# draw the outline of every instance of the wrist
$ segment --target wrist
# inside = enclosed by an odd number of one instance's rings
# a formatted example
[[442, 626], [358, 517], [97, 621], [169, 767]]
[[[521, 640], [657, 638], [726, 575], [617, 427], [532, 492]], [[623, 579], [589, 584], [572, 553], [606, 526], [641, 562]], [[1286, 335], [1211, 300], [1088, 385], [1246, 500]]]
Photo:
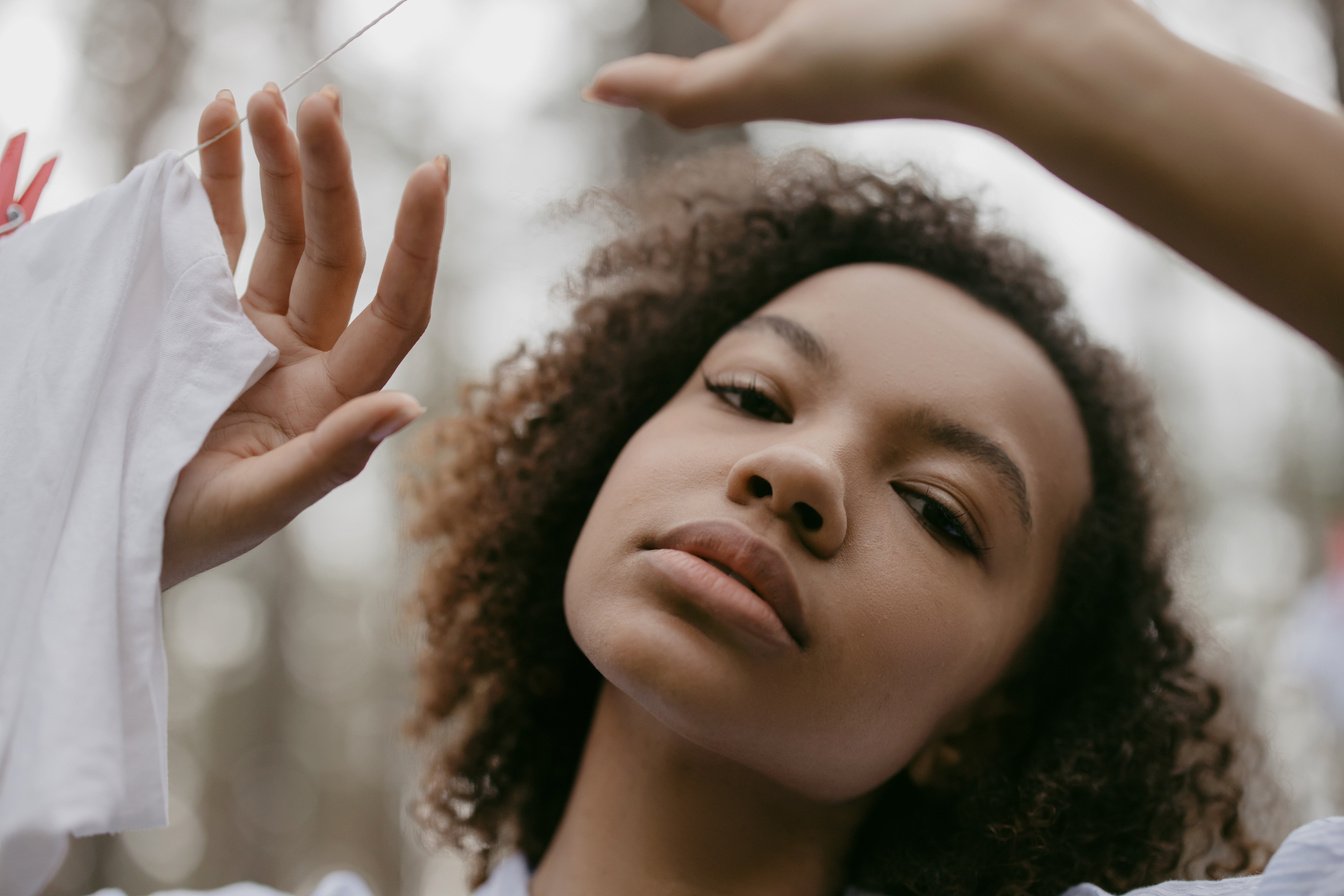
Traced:
[[1171, 73], [1163, 71], [1177, 55], [1171, 49], [1184, 43], [1131, 0], [1007, 0], [999, 4], [997, 14], [984, 20], [967, 38], [953, 76], [947, 79], [946, 102], [953, 120], [988, 130], [1021, 145], [1046, 131], [1056, 135], [1069, 130], [1075, 116], [1090, 109], [1096, 93], [1125, 92], [1133, 102], [1152, 95], [1144, 85], [1162, 83]]

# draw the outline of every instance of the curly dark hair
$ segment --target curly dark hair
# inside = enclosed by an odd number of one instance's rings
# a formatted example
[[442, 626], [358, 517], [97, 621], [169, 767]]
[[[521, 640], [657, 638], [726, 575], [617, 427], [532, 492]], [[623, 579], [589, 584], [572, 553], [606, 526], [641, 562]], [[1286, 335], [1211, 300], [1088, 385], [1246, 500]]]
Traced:
[[623, 188], [590, 192], [578, 205], [604, 212], [618, 230], [566, 285], [576, 304], [572, 325], [500, 362], [488, 383], [466, 387], [462, 412], [423, 432], [405, 489], [415, 509], [410, 535], [424, 543], [426, 560], [415, 605], [426, 631], [413, 735], [441, 733], [417, 812], [430, 836], [471, 854], [474, 886], [506, 851], [519, 848], [535, 868], [556, 830], [573, 783], [601, 681], [568, 633], [562, 606], [563, 582], [573, 547], [601, 484], [623, 445], [681, 386], [719, 336], [787, 288], [826, 269], [870, 261], [909, 266], [942, 278], [1013, 322], [1045, 351], [1077, 403], [1089, 446], [1093, 493], [1065, 546], [1050, 610], [997, 688], [1012, 708], [974, 736], [995, 745], [919, 786], [904, 771], [883, 785], [852, 849], [848, 883], [884, 894], [1050, 894], [1086, 879], [1119, 891], [1174, 876], [1225, 876], [1255, 869], [1262, 851], [1244, 829], [1243, 792], [1232, 736], [1215, 721], [1224, 692], [1195, 668], [1193, 640], [1174, 612], [1157, 497], [1162, 479], [1149, 400], [1117, 355], [1091, 341], [1066, 309], [1064, 292], [1039, 256], [1016, 239], [985, 227], [973, 202], [943, 197], [916, 172], [890, 178], [805, 150], [770, 161], [736, 148], [678, 162]]

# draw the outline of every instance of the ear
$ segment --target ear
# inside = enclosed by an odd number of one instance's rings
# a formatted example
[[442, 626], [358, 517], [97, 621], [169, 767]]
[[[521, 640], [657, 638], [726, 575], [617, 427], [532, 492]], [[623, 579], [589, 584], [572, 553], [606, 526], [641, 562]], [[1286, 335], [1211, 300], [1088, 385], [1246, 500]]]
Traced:
[[953, 716], [907, 765], [906, 770], [911, 782], [918, 788], [946, 788], [983, 767], [1002, 745], [1003, 722], [1016, 714], [1017, 708], [1001, 686], [997, 685], [976, 701]]

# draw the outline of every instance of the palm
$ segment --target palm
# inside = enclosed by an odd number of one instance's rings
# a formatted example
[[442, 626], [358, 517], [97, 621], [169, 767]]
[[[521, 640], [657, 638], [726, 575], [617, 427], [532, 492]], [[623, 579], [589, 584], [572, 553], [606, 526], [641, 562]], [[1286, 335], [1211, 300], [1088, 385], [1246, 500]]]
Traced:
[[[165, 521], [164, 582], [166, 586], [255, 546], [332, 488], [360, 472], [379, 434], [411, 420], [421, 410], [406, 396], [379, 391], [427, 325], [442, 224], [446, 167], [425, 164], [408, 182], [389, 255], [373, 303], [352, 322], [349, 317], [365, 260], [358, 208], [335, 95], [312, 97], [299, 111], [300, 144], [288, 127], [279, 94], [262, 92], [248, 106], [254, 145], [260, 163], [266, 226], [241, 306], [259, 332], [280, 351], [277, 364], [234, 402], [212, 427], [198, 453], [181, 472]], [[202, 177], [232, 265], [242, 245], [241, 138], [235, 134], [202, 151]], [[236, 113], [231, 103], [215, 101], [202, 118], [203, 137], [224, 129]]]
[[[204, 540], [228, 538], [231, 555], [252, 548], [287, 520], [275, 517], [272, 525], [262, 526], [252, 515], [266, 485], [253, 482], [247, 461], [265, 456], [302, 434], [312, 432], [323, 418], [343, 402], [328, 383], [323, 383], [324, 352], [283, 350], [278, 363], [247, 391], [215, 422], [195, 457], [181, 470], [169, 514], [182, 528], [189, 528]], [[249, 520], [237, 540], [221, 528], [232, 516], [250, 510]], [[257, 327], [277, 348], [286, 341], [267, 334], [278, 327]]]
[[237, 400], [213, 427], [203, 448], [242, 457], [249, 457], [268, 450], [298, 434], [310, 431], [325, 417], [348, 399], [337, 391], [327, 366], [327, 353], [304, 342], [283, 317], [254, 310], [246, 293], [242, 300], [243, 307], [257, 330], [281, 352], [276, 365]]
[[311, 353], [305, 358], [282, 351], [280, 359], [274, 367], [236, 401], [214, 424], [193, 464], [207, 458], [213, 458], [210, 463], [219, 464], [226, 458], [244, 459], [264, 454], [300, 434], [312, 431], [320, 421], [343, 402], [329, 383], [325, 381], [323, 353]]

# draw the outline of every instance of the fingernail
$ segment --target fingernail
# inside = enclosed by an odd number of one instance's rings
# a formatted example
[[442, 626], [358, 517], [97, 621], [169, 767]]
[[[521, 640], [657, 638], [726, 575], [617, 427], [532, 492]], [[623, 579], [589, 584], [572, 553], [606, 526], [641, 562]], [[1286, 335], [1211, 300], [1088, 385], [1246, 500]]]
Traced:
[[433, 160], [440, 172], [443, 180], [443, 186], [446, 193], [449, 186], [450, 180], [451, 161], [447, 155], [440, 154]]
[[636, 99], [622, 94], [608, 91], [599, 91], [590, 85], [581, 92], [581, 98], [588, 102], [628, 108], [638, 108], [640, 104]]
[[341, 96], [338, 88], [333, 85], [329, 84], [322, 88], [320, 92], [330, 98], [334, 104], [337, 115], [341, 117]]
[[418, 405], [415, 409], [399, 413], [370, 433], [367, 440], [376, 445], [402, 429], [425, 413], [426, 408]]
[[225, 88], [220, 90], [217, 94], [215, 100], [227, 100], [231, 105], [235, 104], [234, 96], [229, 89]]
[[273, 95], [279, 103], [282, 113], [287, 117], [287, 109], [282, 92], [279, 87], [275, 82], [268, 82], [264, 85], [263, 90]]

